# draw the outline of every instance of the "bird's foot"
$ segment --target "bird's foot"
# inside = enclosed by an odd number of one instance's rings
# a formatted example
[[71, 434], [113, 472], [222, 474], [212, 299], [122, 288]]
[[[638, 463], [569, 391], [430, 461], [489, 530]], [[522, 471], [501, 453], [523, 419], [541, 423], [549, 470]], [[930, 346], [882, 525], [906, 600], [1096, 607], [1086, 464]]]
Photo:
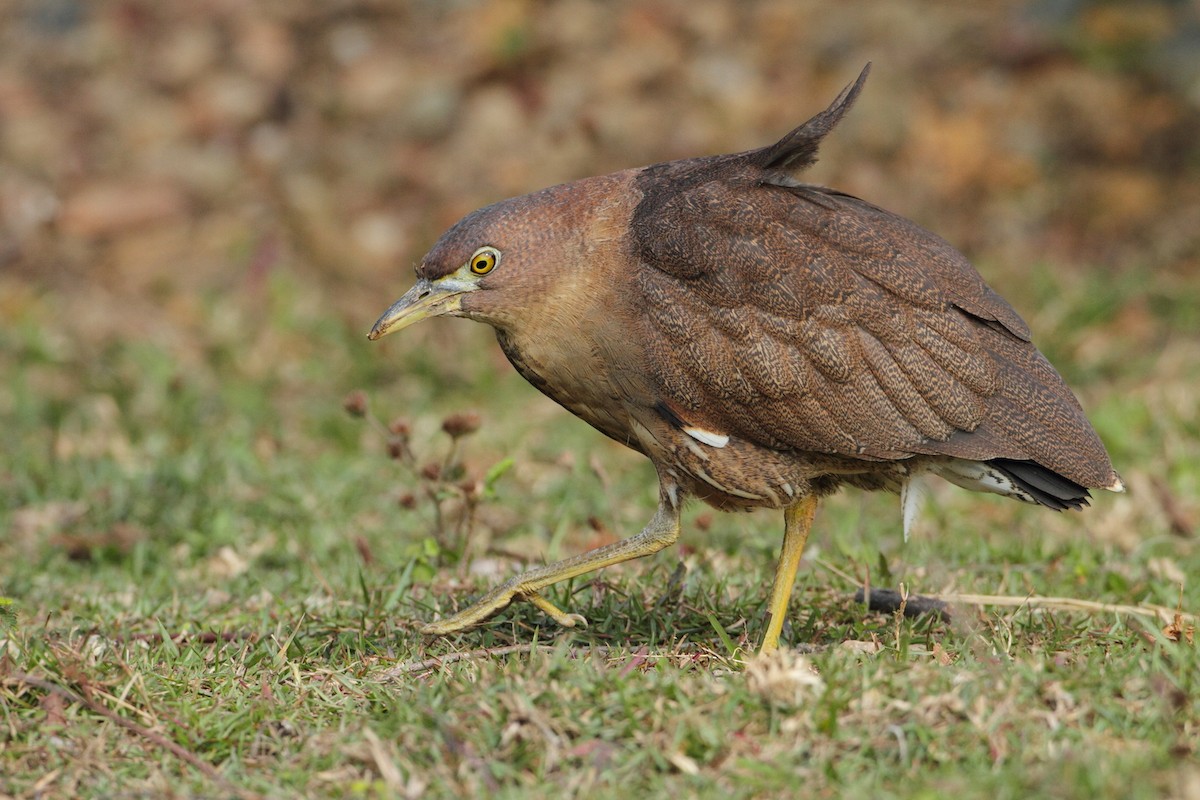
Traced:
[[534, 604], [561, 626], [566, 628], [587, 627], [587, 620], [578, 614], [564, 612], [536, 591], [521, 591], [521, 576], [517, 576], [487, 593], [475, 603], [450, 617], [427, 624], [420, 629], [421, 634], [432, 635], [444, 635], [472, 628], [506, 607], [515, 600], [526, 600]]
[[528, 600], [563, 627], [585, 627], [587, 623], [583, 616], [564, 612], [542, 596], [541, 591], [550, 585], [589, 573], [598, 569], [656, 553], [676, 541], [679, 535], [678, 489], [673, 483], [660, 486], [660, 502], [658, 511], [642, 532], [635, 536], [597, 548], [586, 553], [534, 568], [514, 577], [487, 593], [475, 603], [451, 617], [428, 624], [420, 630], [424, 634], [443, 635], [467, 629], [477, 625], [515, 600]]

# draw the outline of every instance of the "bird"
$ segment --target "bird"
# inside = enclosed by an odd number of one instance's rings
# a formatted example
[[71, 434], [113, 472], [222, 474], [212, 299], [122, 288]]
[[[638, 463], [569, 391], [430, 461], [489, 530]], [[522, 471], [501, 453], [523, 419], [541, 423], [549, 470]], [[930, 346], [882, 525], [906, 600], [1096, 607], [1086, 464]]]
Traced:
[[969, 490], [994, 493], [1057, 511], [1088, 506], [1091, 488], [1123, 492], [1123, 483], [1073, 392], [1033, 343], [1027, 323], [948, 242], [898, 215], [842, 191], [804, 182], [797, 176], [816, 160], [819, 145], [856, 101], [870, 72], [869, 63], [830, 105], [771, 145], [739, 153], [675, 160], [553, 186], [475, 210], [446, 230], [416, 267], [417, 283], [383, 313], [368, 334], [371, 341], [433, 316], [461, 317], [491, 325], [507, 359], [531, 385], [604, 434], [649, 458], [658, 474], [658, 508], [641, 533], [516, 575], [452, 616], [424, 625], [423, 634], [443, 635], [472, 628], [517, 600], [530, 602], [563, 627], [587, 625], [583, 616], [560, 609], [543, 592], [552, 584], [658, 552], [678, 541], [683, 503], [693, 497], [721, 510], [782, 509], [785, 527], [759, 651], [777, 650], [800, 561], [819, 500], [844, 487], [899, 493], [906, 538], [919, 508], [920, 482], [932, 474]]

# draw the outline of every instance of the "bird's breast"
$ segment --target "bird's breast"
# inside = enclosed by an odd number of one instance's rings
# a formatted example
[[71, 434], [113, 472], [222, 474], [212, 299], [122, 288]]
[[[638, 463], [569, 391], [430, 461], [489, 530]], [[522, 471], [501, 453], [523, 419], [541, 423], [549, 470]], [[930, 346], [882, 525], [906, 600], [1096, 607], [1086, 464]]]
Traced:
[[546, 337], [525, 336], [497, 328], [497, 339], [507, 358], [521, 376], [545, 395], [609, 437], [636, 450], [642, 451], [626, 410], [626, 403], [616, 382], [611, 379], [609, 367], [587, 343], [588, 338], [577, 331], [565, 341], [555, 342]]

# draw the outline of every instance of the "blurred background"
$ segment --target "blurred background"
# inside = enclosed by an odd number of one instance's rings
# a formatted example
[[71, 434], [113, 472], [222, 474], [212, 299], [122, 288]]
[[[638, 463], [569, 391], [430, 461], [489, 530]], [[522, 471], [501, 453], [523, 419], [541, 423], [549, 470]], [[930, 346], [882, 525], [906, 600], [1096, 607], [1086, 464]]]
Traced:
[[1024, 281], [1043, 268], [1078, 270], [1080, 280], [1111, 280], [1139, 268], [1166, 282], [1195, 280], [1200, 259], [1200, 22], [1196, 3], [1045, 0], [985, 3], [623, 2], [498, 0], [494, 2], [270, 1], [7, 0], [0, 9], [0, 255], [6, 303], [21, 291], [64, 293], [62, 333], [101, 324], [105, 309], [121, 308], [111, 325], [177, 325], [196, 296], [215, 291], [237, 304], [275, 271], [321, 286], [327, 302], [361, 328], [371, 323], [378, 303], [411, 282], [411, 267], [443, 228], [479, 205], [569, 179], [662, 160], [760, 146], [822, 109], [868, 60], [875, 66], [864, 97], [824, 150], [814, 177], [914, 218], [959, 246], [998, 283]]
[[[233, 404], [275, 418], [273, 427], [241, 433], [265, 459], [307, 426], [313, 451], [334, 422], [288, 410], [318, 404], [340, 414], [340, 396], [363, 385], [413, 409], [447, 391], [478, 400], [489, 381], [517, 382], [482, 326], [436, 322], [372, 346], [363, 337], [378, 314], [411, 283], [413, 266], [445, 227], [479, 205], [567, 180], [651, 162], [763, 146], [820, 110], [870, 61], [874, 71], [855, 109], [826, 144], [810, 176], [910, 217], [957, 245], [1033, 324], [1040, 345], [1079, 391], [1135, 489], [1164, 473], [1194, 512], [1195, 473], [1174, 470], [1186, 457], [1179, 431], [1156, 428], [1165, 406], [1192, 437], [1200, 326], [1200, 18], [1195, 1], [1012, 0], [979, 4], [932, 2], [533, 1], [233, 0], [7, 0], [0, 4], [0, 362], [0, 415], [8, 454], [37, 445], [60, 459], [89, 453], [133, 460], [157, 414], [189, 386], [216, 397], [234, 377], [258, 386]], [[36, 494], [17, 466], [0, 467], [11, 501], [30, 502]], [[199, 400], [194, 436], [230, 436], [208, 428]], [[548, 415], [560, 413], [522, 388], [516, 396]]]

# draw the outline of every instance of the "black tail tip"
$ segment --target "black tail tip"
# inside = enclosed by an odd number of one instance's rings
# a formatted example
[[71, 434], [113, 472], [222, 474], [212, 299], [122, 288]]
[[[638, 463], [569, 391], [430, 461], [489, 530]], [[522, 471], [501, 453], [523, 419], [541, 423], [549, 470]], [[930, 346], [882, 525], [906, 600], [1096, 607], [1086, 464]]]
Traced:
[[1010, 459], [992, 459], [986, 463], [1009, 478], [1016, 488], [1020, 489], [1031, 501], [1048, 508], [1059, 511], [1068, 510], [1079, 510], [1089, 505], [1090, 493], [1086, 487], [1036, 462]]

